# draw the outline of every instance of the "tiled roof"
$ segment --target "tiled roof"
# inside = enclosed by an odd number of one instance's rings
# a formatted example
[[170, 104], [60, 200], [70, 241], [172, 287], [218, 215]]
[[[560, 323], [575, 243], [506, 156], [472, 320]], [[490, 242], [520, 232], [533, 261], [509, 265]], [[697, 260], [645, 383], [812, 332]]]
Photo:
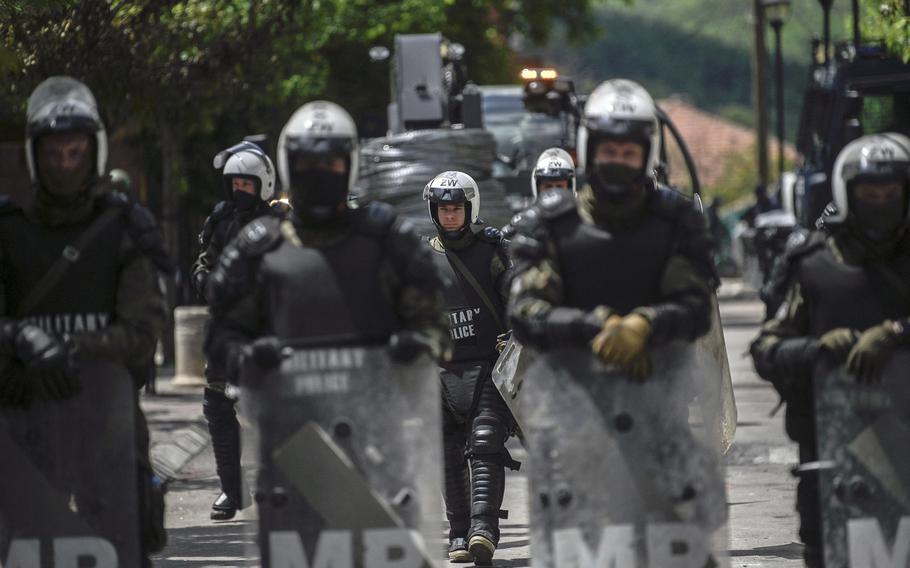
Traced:
[[[681, 133], [693, 157], [703, 186], [708, 187], [716, 184], [722, 177], [730, 158], [748, 151], [754, 147], [756, 136], [754, 130], [697, 108], [681, 97], [676, 96], [658, 101], [659, 106], [668, 114]], [[773, 161], [777, 151], [777, 137], [771, 137], [769, 155]], [[787, 143], [785, 148], [788, 158], [795, 159], [797, 153], [792, 144]], [[671, 171], [680, 171], [680, 166], [676, 166], [671, 159]]]

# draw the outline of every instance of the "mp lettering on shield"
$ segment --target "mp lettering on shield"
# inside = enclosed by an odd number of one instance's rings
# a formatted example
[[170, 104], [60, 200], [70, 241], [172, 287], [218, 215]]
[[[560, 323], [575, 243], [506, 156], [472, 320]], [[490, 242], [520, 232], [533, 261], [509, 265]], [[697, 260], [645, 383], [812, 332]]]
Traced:
[[910, 559], [910, 517], [901, 517], [896, 532], [893, 545], [889, 549], [877, 518], [850, 519], [847, 524], [849, 559], [848, 568], [906, 568]]
[[293, 385], [294, 393], [302, 396], [332, 394], [344, 394], [350, 392], [350, 371], [363, 369], [365, 358], [365, 351], [361, 348], [337, 348], [335, 349], [320, 349], [297, 351], [282, 364], [282, 373], [293, 374]]
[[480, 308], [467, 307], [450, 311], [449, 316], [451, 328], [451, 335], [453, 340], [462, 344], [476, 344], [476, 335], [475, 320], [480, 313]]
[[417, 531], [401, 528], [379, 528], [364, 530], [358, 534], [362, 539], [362, 562], [355, 562], [353, 530], [329, 530], [321, 532], [314, 551], [305, 551], [299, 535], [292, 531], [277, 531], [269, 533], [269, 546], [272, 568], [353, 568], [357, 565], [361, 565], [365, 568], [421, 568], [427, 565], [425, 549], [422, 537]]
[[[53, 539], [51, 550], [54, 568], [78, 568], [82, 566], [91, 566], [95, 568], [127, 568], [120, 566], [117, 553], [113, 545], [105, 539], [94, 537], [67, 537]], [[48, 565], [46, 561], [42, 563], [42, 556], [41, 542], [37, 539], [13, 539], [11, 543], [5, 560], [0, 563], [0, 568], [41, 568]]]
[[707, 547], [708, 539], [703, 531], [696, 526], [682, 523], [654, 523], [647, 526], [644, 542], [646, 557], [645, 563], [641, 563], [638, 548], [641, 543], [633, 524], [613, 525], [603, 527], [599, 542], [589, 545], [579, 527], [556, 530], [553, 535], [554, 565], [558, 568], [702, 568], [710, 564], [710, 552]]

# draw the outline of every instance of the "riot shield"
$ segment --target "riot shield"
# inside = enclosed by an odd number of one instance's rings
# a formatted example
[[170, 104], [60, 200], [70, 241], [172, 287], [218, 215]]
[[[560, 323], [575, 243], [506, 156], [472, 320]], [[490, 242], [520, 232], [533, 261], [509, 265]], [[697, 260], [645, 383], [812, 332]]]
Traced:
[[715, 296], [712, 300], [712, 319], [710, 331], [695, 342], [695, 367], [692, 371], [692, 375], [695, 379], [695, 387], [692, 417], [699, 417], [692, 422], [701, 422], [709, 442], [725, 454], [732, 445], [737, 423], [737, 413], [730, 369], [717, 300]]
[[0, 408], [0, 566], [43, 568], [90, 566], [109, 568], [131, 568], [141, 566], [138, 517], [135, 420], [136, 394], [132, 379], [124, 367], [106, 363], [84, 364], [80, 373], [82, 392], [68, 400], [36, 400], [26, 409]]
[[907, 375], [910, 368], [910, 351], [904, 350], [895, 355], [885, 369], [880, 384], [861, 384], [841, 367], [825, 362], [818, 363], [813, 376], [815, 397], [818, 462], [802, 465], [803, 475], [818, 474], [825, 564], [828, 568], [882, 568], [908, 565], [910, 561], [910, 411], [910, 382]]
[[254, 441], [245, 445], [257, 463], [256, 499], [259, 517], [258, 545], [263, 567], [307, 567], [327, 562], [334, 566], [395, 566], [401, 568], [421, 568], [435, 564], [443, 551], [441, 524], [441, 405], [437, 367], [426, 356], [407, 366], [391, 362], [384, 348], [340, 347], [295, 350], [285, 358], [279, 371], [261, 378], [249, 369], [242, 379], [241, 403], [254, 428], [250, 429]]
[[526, 442], [531, 463], [531, 551], [535, 566], [549, 568], [577, 568], [582, 566], [665, 567], [701, 568], [726, 565], [726, 504], [723, 472], [718, 449], [690, 428], [688, 415], [693, 370], [697, 367], [694, 346], [675, 344], [665, 347], [653, 358], [654, 372], [644, 383], [631, 379], [613, 367], [604, 365], [586, 349], [567, 349], [538, 354], [524, 376], [521, 394]]
[[523, 399], [519, 396], [524, 378], [524, 374], [534, 358], [534, 351], [525, 348], [512, 336], [499, 356], [492, 370], [492, 380], [513, 416], [517, 425], [517, 434], [520, 440], [524, 442], [523, 417], [521, 405]]
[[[712, 301], [712, 323], [710, 331], [695, 343], [695, 365], [692, 372], [694, 390], [691, 396], [692, 422], [699, 428], [703, 428], [709, 442], [725, 454], [731, 447], [736, 430], [737, 414], [730, 369], [717, 301], [715, 297]], [[523, 440], [523, 425], [522, 400], [519, 395], [526, 371], [534, 359], [534, 351], [524, 347], [512, 337], [497, 360], [492, 372], [493, 381], [508, 406], [518, 425], [519, 437]]]

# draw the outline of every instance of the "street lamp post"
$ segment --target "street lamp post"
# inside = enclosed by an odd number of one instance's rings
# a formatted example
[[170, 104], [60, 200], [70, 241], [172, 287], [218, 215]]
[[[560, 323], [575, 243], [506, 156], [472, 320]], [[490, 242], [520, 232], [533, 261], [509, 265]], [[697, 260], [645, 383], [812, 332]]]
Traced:
[[765, 24], [763, 0], [753, 0], [754, 61], [753, 66], [753, 99], [755, 115], [757, 141], [756, 145], [757, 155], [757, 184], [763, 188], [768, 186], [768, 150], [767, 99], [767, 55], [765, 35]]
[[778, 149], [778, 168], [779, 180], [782, 180], [784, 169], [784, 150], [785, 130], [783, 64], [781, 30], [786, 19], [789, 14], [790, 0], [764, 0], [763, 5], [766, 17], [775, 33], [775, 66], [777, 127]]

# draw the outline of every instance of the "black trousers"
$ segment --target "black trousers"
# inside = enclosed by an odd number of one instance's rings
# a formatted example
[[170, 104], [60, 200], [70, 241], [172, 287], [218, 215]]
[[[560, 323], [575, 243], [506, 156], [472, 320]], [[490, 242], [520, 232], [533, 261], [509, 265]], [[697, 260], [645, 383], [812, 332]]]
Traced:
[[513, 421], [508, 408], [493, 383], [490, 373], [491, 365], [485, 362], [481, 364], [448, 368], [441, 372], [443, 399], [444, 484], [444, 493], [450, 538], [467, 538], [479, 533], [497, 544], [499, 537], [499, 522], [505, 485], [505, 466], [512, 463], [505, 446]]

